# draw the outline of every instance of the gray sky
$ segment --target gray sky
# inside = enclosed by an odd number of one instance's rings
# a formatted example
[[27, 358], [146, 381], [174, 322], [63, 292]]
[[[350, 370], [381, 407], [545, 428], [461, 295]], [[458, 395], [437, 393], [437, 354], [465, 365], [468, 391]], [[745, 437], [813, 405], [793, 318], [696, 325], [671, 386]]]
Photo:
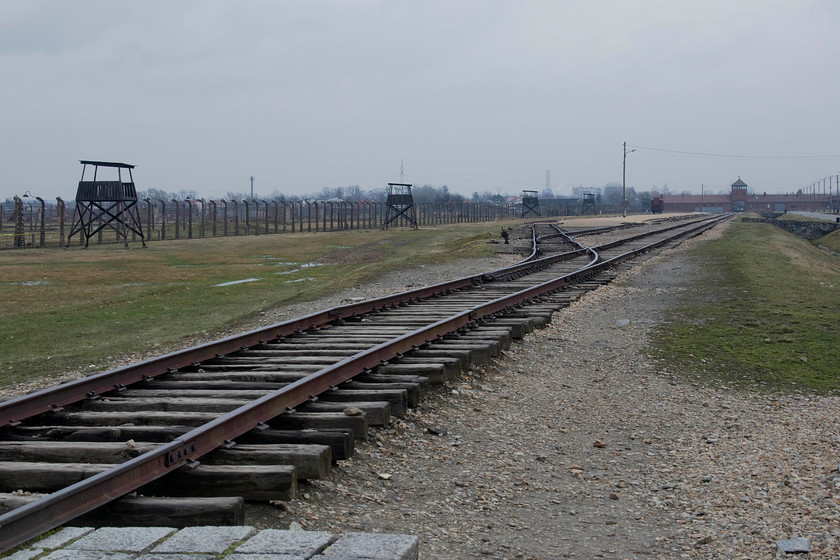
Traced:
[[[598, 186], [622, 180], [622, 145], [692, 153], [687, 155], [639, 148], [627, 157], [627, 185], [642, 189], [667, 184], [673, 192], [724, 189], [739, 176], [758, 192], [789, 192], [840, 172], [840, 2], [811, 0], [455, 1], [206, 1], [4, 0], [0, 6], [0, 135], [0, 199], [31, 189], [33, 196], [73, 198], [81, 172], [80, 158], [134, 163], [137, 188], [194, 189], [203, 197], [248, 190], [254, 174], [256, 194], [317, 192], [324, 186], [358, 185], [367, 190], [398, 179], [402, 159], [407, 183], [444, 185], [462, 194], [543, 189], [549, 168], [553, 192], [567, 195], [575, 185]], [[712, 157], [697, 154], [763, 157]]]

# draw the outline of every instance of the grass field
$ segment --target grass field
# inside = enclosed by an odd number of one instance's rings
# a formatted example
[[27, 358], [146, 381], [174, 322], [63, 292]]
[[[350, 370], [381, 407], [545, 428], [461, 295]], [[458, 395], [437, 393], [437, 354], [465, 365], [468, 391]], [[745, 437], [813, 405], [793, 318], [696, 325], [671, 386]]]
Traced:
[[671, 323], [659, 328], [654, 344], [655, 355], [672, 371], [681, 371], [702, 378], [710, 376], [738, 385], [776, 390], [803, 390], [826, 394], [840, 391], [840, 369], [837, 364], [840, 351], [840, 259], [806, 241], [767, 224], [737, 222], [732, 224], [724, 237], [698, 246], [691, 254], [703, 263], [696, 284], [687, 291], [691, 294], [670, 316]]
[[313, 299], [330, 292], [369, 281], [394, 268], [493, 254], [488, 239], [497, 237], [502, 222], [446, 225], [418, 230], [363, 230], [157, 242], [142, 250], [137, 243], [127, 250], [115, 244], [84, 248], [9, 251], [0, 254], [0, 387], [75, 370], [95, 371], [111, 368], [113, 359], [160, 353], [180, 347], [180, 342], [205, 333], [215, 333], [247, 324], [262, 310]]
[[[315, 298], [347, 287], [368, 282], [395, 268], [492, 254], [488, 240], [497, 236], [501, 223], [446, 225], [421, 230], [328, 232], [157, 242], [145, 249], [106, 245], [92, 248], [0, 251], [0, 388], [69, 371], [97, 371], [111, 367], [114, 360], [135, 359], [179, 348], [188, 340], [254, 324], [261, 311]], [[766, 224], [736, 222], [723, 238], [698, 246], [692, 255], [705, 263], [688, 300], [673, 311], [670, 324], [659, 330], [654, 349], [669, 368], [746, 385], [788, 390], [792, 387], [824, 393], [840, 390], [837, 362], [840, 340], [840, 259], [812, 244]], [[836, 232], [817, 242], [840, 251], [840, 233]], [[708, 303], [718, 296], [724, 296], [716, 305]]]

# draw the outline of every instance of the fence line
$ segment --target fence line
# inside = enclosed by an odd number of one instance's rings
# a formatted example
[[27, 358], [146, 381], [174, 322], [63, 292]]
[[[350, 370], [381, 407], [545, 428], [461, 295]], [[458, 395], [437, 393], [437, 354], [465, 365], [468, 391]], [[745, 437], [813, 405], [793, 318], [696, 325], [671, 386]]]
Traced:
[[[144, 199], [138, 202], [143, 233], [147, 242], [177, 239], [197, 239], [214, 237], [333, 231], [382, 228], [386, 216], [387, 206], [384, 202], [368, 201], [355, 202], [326, 200], [283, 201], [271, 200], [210, 200], [192, 199], [182, 200]], [[15, 196], [15, 209], [10, 213], [6, 205], [0, 205], [0, 249], [25, 248], [64, 247], [72, 224], [74, 208], [58, 198], [56, 203], [26, 202]], [[518, 203], [461, 202], [457, 203], [416, 202], [417, 222], [419, 226], [497, 221], [522, 217], [523, 207]], [[541, 218], [571, 215], [580, 210], [561, 201], [543, 200], [540, 206]], [[122, 242], [114, 229], [104, 228], [90, 241], [97, 244]], [[70, 240], [70, 246], [84, 245], [84, 237], [79, 233]], [[403, 217], [390, 227], [404, 227], [409, 225]], [[132, 232], [130, 241], [139, 241], [137, 234]]]

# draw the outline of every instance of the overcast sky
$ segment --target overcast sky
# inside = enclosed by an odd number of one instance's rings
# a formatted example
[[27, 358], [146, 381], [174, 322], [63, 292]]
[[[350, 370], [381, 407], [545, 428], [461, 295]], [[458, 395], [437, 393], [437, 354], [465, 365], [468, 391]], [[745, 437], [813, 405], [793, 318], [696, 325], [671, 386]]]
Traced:
[[447, 185], [455, 192], [511, 192], [544, 188], [548, 169], [554, 193], [569, 194], [573, 185], [600, 186], [622, 180], [622, 142], [628, 142], [627, 185], [644, 190], [665, 184], [674, 192], [726, 189], [739, 176], [758, 192], [789, 192], [840, 171], [840, 3], [834, 0], [434, 1], [215, 1], [3, 0], [0, 4], [0, 163], [0, 199], [29, 190], [35, 195], [73, 199], [84, 159], [133, 163], [137, 189], [196, 190], [201, 197], [248, 191], [252, 174], [257, 195], [317, 193], [324, 186], [358, 185], [369, 190], [399, 179], [402, 159], [407, 183]]

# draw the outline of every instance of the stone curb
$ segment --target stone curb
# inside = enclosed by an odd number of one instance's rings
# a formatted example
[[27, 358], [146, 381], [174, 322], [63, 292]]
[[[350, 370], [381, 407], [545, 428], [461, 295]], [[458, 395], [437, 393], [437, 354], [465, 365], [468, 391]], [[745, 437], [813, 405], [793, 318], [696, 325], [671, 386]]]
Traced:
[[215, 560], [223, 558], [229, 560], [418, 560], [419, 538], [408, 535], [364, 533], [349, 533], [338, 536], [323, 532], [267, 529], [261, 531], [249, 526], [191, 527], [181, 529], [162, 527], [88, 528], [67, 527], [45, 538], [29, 543], [6, 558], [13, 560]]

